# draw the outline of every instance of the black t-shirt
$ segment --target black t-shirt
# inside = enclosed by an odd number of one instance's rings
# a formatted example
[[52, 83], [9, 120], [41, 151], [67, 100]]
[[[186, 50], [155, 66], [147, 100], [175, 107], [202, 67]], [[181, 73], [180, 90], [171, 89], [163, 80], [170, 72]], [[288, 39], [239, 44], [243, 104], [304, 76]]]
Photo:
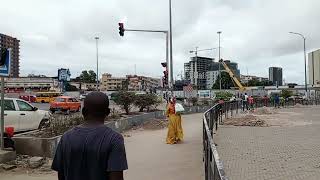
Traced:
[[107, 172], [122, 171], [128, 169], [123, 137], [122, 135], [103, 125], [100, 126], [90, 127], [79, 126], [72, 129], [63, 135], [58, 145], [52, 165], [52, 169], [62, 174], [65, 180], [107, 180]]

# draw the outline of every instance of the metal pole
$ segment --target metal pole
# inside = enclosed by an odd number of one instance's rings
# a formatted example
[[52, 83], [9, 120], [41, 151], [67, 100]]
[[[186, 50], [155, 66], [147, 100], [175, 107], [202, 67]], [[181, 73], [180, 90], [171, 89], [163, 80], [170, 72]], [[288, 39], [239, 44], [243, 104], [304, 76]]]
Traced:
[[4, 85], [5, 87], [4, 82], [4, 77], [1, 77], [1, 118], [0, 123], [1, 121], [0, 125], [1, 123], [0, 130], [1, 130], [0, 133], [1, 134], [0, 138], [1, 142], [0, 141], [1, 145], [1, 150], [5, 149], [4, 148]]
[[97, 65], [97, 69], [96, 73], [97, 71], [96, 79], [97, 91], [99, 91], [99, 74], [98, 70], [99, 64], [98, 65], [99, 61], [98, 57], [99, 59], [98, 54], [98, 43], [99, 37], [95, 37], [96, 41], [96, 53]]
[[170, 38], [169, 36], [170, 40], [170, 70], [169, 72], [170, 76], [169, 80], [170, 78], [170, 83], [169, 83], [171, 88], [173, 88], [173, 61], [172, 48], [173, 50], [172, 45], [172, 11], [171, 0], [169, 0], [169, 24]]
[[305, 72], [305, 89], [307, 97], [308, 97], [307, 81], [307, 64], [306, 49], [306, 39], [307, 38], [303, 37], [304, 41], [304, 58]]
[[219, 78], [220, 76], [219, 83], [219, 88], [221, 92], [222, 87], [221, 80], [222, 79], [221, 74], [221, 62], [220, 64], [221, 56], [221, 40], [220, 42], [221, 38], [220, 39], [221, 35], [221, 32], [218, 32], [219, 38], [219, 61], [218, 59], [219, 65]]

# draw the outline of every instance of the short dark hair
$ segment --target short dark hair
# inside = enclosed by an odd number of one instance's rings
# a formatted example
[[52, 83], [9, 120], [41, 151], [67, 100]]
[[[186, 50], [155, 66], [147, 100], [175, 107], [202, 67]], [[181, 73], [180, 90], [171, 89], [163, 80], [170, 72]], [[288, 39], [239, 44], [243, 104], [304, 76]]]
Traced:
[[92, 92], [88, 94], [84, 100], [84, 104], [83, 106], [82, 113], [86, 120], [86, 117], [95, 118], [100, 118], [98, 119], [104, 118], [109, 115], [110, 111], [109, 106], [109, 100], [107, 95], [101, 92]]

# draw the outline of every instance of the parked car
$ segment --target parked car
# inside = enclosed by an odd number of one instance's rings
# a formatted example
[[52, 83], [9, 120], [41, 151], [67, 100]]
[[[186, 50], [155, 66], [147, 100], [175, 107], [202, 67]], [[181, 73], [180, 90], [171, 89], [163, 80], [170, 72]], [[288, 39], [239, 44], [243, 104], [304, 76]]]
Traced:
[[81, 94], [79, 99], [82, 101], [86, 98], [87, 94]]
[[66, 96], [59, 96], [61, 97], [57, 97], [54, 101], [50, 103], [50, 111], [53, 113], [57, 111], [63, 111], [67, 113], [68, 115], [71, 111], [75, 112], [79, 112], [81, 109], [81, 102], [76, 99], [72, 97]]
[[48, 111], [40, 110], [39, 111], [37, 107], [35, 107], [26, 101], [20, 99], [14, 98], [5, 98], [4, 101], [4, 121], [5, 127], [13, 127], [15, 132], [20, 132], [24, 131], [33, 130], [47, 126], [49, 122], [50, 115], [51, 115]]
[[32, 95], [21, 95], [20, 94], [19, 99], [22, 99], [28, 102], [34, 103], [35, 101], [36, 103], [36, 96]]

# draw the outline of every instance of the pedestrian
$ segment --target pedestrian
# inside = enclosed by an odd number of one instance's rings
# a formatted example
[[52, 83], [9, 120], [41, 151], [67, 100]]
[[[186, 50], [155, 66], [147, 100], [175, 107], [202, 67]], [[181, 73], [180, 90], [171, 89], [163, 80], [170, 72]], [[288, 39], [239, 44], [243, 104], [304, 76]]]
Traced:
[[243, 110], [244, 112], [246, 108], [247, 111], [249, 109], [248, 106], [248, 96], [246, 92], [242, 99], [243, 103]]
[[275, 107], [278, 108], [280, 108], [280, 98], [278, 94], [276, 94], [274, 99], [275, 103]]
[[171, 98], [168, 105], [167, 104], [167, 109], [166, 114], [169, 120], [167, 137], [166, 139], [166, 143], [169, 144], [175, 144], [183, 140], [183, 136], [184, 136], [182, 127], [182, 123], [181, 114], [176, 112], [175, 107], [176, 101], [175, 97]]
[[84, 119], [84, 124], [78, 126], [68, 131], [62, 136], [57, 148], [52, 165], [52, 169], [58, 172], [58, 180], [123, 180], [123, 171], [128, 168], [123, 136], [104, 125], [105, 119], [110, 112], [108, 96], [101, 92], [92, 92], [85, 97], [82, 112]]
[[250, 110], [253, 110], [254, 108], [254, 99], [251, 95], [249, 98], [248, 96], [248, 102]]

